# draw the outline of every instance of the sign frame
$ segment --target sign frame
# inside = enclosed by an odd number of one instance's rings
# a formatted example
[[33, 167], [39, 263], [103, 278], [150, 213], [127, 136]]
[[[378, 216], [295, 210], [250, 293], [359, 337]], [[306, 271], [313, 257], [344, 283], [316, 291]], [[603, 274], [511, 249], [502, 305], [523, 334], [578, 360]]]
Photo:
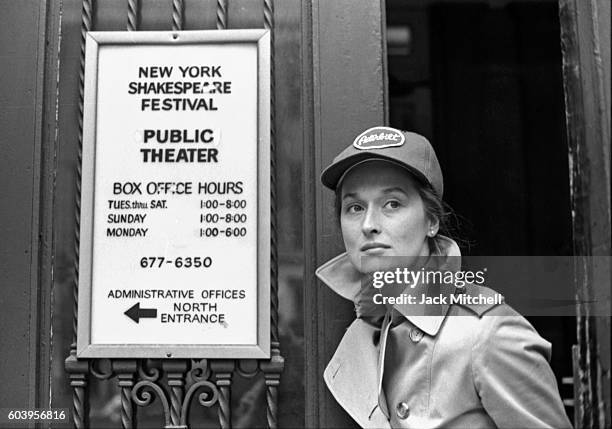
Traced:
[[[86, 38], [86, 57], [85, 70], [81, 176], [80, 237], [78, 261], [78, 291], [77, 358], [200, 358], [263, 359], [270, 358], [270, 322], [271, 240], [270, 189], [271, 173], [270, 156], [270, 32], [263, 29], [244, 29], [236, 30], [105, 32], [88, 32]], [[98, 53], [100, 47], [148, 45], [179, 46], [197, 44], [254, 44], [257, 48], [257, 187], [257, 323], [257, 340], [255, 345], [143, 344], [91, 344], [92, 323], [91, 319], [92, 299], [94, 204], [97, 127]]]

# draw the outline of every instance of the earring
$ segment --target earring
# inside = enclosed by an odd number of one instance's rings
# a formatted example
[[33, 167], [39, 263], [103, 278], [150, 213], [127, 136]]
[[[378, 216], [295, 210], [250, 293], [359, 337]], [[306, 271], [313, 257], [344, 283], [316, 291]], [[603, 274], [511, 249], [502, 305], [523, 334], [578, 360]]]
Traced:
[[435, 231], [434, 229], [430, 229], [428, 233], [429, 238], [430, 237], [434, 237], [436, 234], [435, 235]]

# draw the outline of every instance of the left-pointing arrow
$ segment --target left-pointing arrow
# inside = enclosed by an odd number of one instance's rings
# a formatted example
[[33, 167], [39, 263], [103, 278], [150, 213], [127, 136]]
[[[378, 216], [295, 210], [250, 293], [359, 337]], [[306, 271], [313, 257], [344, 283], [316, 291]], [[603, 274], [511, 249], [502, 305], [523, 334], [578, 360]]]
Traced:
[[137, 303], [123, 313], [137, 323], [139, 323], [140, 318], [157, 318], [157, 309], [140, 309], [140, 303]]

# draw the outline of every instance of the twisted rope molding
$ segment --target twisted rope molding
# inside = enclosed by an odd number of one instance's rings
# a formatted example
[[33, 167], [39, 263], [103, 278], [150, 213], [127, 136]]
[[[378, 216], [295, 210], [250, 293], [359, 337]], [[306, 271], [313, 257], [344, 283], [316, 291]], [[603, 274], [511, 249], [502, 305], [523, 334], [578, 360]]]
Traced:
[[231, 427], [231, 409], [230, 405], [231, 401], [231, 393], [229, 385], [219, 385], [219, 382], [217, 387], [219, 392], [219, 407], [218, 414], [220, 426], [223, 429], [227, 429]]
[[83, 132], [84, 88], [85, 58], [85, 44], [87, 32], [93, 28], [93, 18], [94, 4], [93, 0], [82, 0], [82, 15], [80, 33], [80, 54], [79, 89], [78, 138], [76, 176], [75, 209], [74, 217], [75, 223], [74, 238], [73, 243], [74, 249], [72, 295], [72, 342], [70, 346], [70, 353], [65, 362], [65, 368], [70, 380], [70, 385], [73, 390], [72, 399], [72, 414], [75, 428], [80, 429], [88, 426], [88, 415], [87, 392], [89, 364], [87, 361], [79, 361], [76, 356], [78, 305], [79, 261], [80, 243], [80, 225], [82, 158]]
[[78, 360], [76, 357], [76, 350], [72, 350], [65, 362], [65, 367], [66, 371], [69, 375], [70, 385], [73, 390], [72, 399], [73, 410], [72, 415], [75, 428], [80, 429], [88, 426], [87, 399], [87, 394], [89, 362], [86, 360]]
[[122, 427], [125, 429], [131, 429], [133, 426], [133, 408], [131, 400], [131, 395], [133, 382], [125, 381], [123, 385], [120, 380], [119, 384], [121, 388], [121, 415]]
[[275, 95], [275, 37], [274, 4], [273, 0], [264, 0], [264, 26], [270, 33], [270, 139], [271, 161], [271, 316], [271, 360], [260, 362], [260, 367], [264, 373], [266, 388], [267, 418], [269, 428], [274, 429], [278, 428], [278, 389], [280, 382], [280, 375], [284, 367], [284, 361], [280, 353], [280, 346], [278, 328], [278, 265], [277, 242], [277, 198], [276, 161], [276, 147], [275, 112], [276, 108]]
[[78, 381], [75, 379], [71, 380], [71, 386], [73, 389], [73, 419], [75, 428], [80, 429], [86, 427], [87, 417], [85, 410], [86, 410], [86, 392], [87, 382], [84, 375], [82, 379]]
[[217, 19], [216, 24], [217, 30], [222, 30], [227, 29], [227, 0], [217, 0], [217, 10], [216, 15]]
[[181, 412], [183, 400], [183, 386], [184, 384], [182, 379], [176, 376], [171, 379], [167, 380], [170, 387], [170, 419], [173, 425], [179, 425], [181, 417]]
[[82, 17], [80, 40], [80, 58], [79, 81], [79, 102], [78, 125], [77, 175], [76, 180], [75, 211], [74, 252], [73, 271], [74, 269], [73, 284], [73, 340], [75, 349], [76, 347], [78, 307], [78, 288], [79, 274], [80, 230], [81, 187], [82, 165], [83, 127], [84, 95], [85, 52], [86, 33], [92, 29], [93, 19], [93, 0], [83, 0]]
[[172, 31], [179, 31], [183, 29], [183, 21], [184, 9], [183, 0], [172, 0]]
[[127, 31], [133, 31], [137, 30], [138, 26], [138, 16], [139, 4], [138, 0], [128, 0], [128, 12]]
[[278, 413], [278, 386], [278, 382], [274, 385], [270, 385], [266, 380], [266, 387], [267, 385], [266, 394], [267, 412], [267, 416], [269, 428], [273, 429], [278, 427], [277, 417]]
[[275, 126], [275, 66], [274, 9], [273, 0], [264, 0], [264, 24], [266, 29], [270, 31], [270, 92], [270, 140], [271, 162], [271, 270], [271, 340], [278, 343], [278, 270], [277, 247], [277, 192], [276, 169], [276, 149]]
[[185, 360], [164, 360], [162, 363], [162, 368], [166, 374], [168, 386], [170, 390], [169, 400], [170, 408], [170, 420], [173, 426], [178, 426], [181, 418], [181, 410], [183, 401], [184, 385], [185, 384], [184, 379], [188, 369], [188, 362]]
[[121, 417], [122, 427], [125, 429], [132, 429], [134, 425], [134, 408], [132, 402], [132, 389], [134, 385], [136, 375], [138, 372], [138, 364], [136, 360], [124, 360], [123, 359], [113, 361], [113, 370], [117, 373], [118, 385], [120, 389], [121, 411]]
[[221, 428], [226, 429], [231, 428], [231, 386], [233, 373], [235, 369], [235, 361], [230, 359], [221, 359], [211, 361], [211, 369], [215, 375], [216, 379], [216, 386], [219, 393], [219, 402], [218, 415]]

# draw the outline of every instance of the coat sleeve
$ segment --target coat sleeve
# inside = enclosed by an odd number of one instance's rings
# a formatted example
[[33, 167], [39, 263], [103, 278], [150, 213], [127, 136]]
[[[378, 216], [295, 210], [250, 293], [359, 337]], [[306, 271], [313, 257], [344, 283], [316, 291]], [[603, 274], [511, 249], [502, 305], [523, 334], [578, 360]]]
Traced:
[[498, 308], [482, 316], [478, 334], [472, 350], [472, 368], [474, 383], [484, 408], [499, 428], [571, 428], [561, 400], [555, 378], [549, 364], [551, 345], [539, 335], [526, 319], [507, 306], [503, 305]]

